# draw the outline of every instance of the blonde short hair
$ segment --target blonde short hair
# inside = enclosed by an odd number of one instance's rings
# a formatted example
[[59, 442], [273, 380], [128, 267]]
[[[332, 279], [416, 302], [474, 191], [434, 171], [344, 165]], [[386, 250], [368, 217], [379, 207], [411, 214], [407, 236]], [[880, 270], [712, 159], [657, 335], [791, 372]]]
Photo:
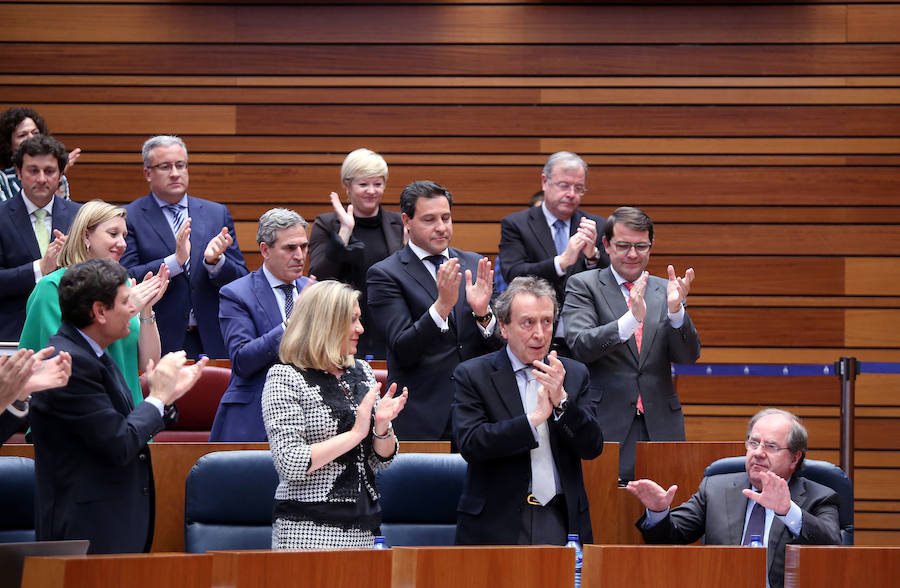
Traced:
[[350, 329], [353, 318], [354, 305], [357, 301], [360, 293], [344, 283], [333, 280], [325, 280], [304, 288], [291, 314], [291, 319], [287, 329], [282, 338], [279, 349], [279, 357], [282, 362], [292, 364], [301, 369], [313, 369], [328, 371], [335, 367], [342, 368], [352, 367], [354, 363], [354, 355], [341, 355], [341, 348]]
[[98, 225], [111, 219], [120, 216], [125, 219], [127, 213], [124, 208], [113, 205], [101, 200], [93, 200], [84, 204], [78, 211], [70, 227], [67, 240], [60, 252], [58, 259], [58, 267], [67, 267], [93, 258], [85, 243], [85, 238], [88, 233], [94, 231]]
[[364, 177], [381, 176], [386, 183], [388, 179], [388, 167], [385, 161], [381, 155], [367, 148], [361, 148], [353, 151], [347, 155], [342, 165], [341, 172], [341, 180], [345, 183], [350, 183], [354, 179], [360, 177]]

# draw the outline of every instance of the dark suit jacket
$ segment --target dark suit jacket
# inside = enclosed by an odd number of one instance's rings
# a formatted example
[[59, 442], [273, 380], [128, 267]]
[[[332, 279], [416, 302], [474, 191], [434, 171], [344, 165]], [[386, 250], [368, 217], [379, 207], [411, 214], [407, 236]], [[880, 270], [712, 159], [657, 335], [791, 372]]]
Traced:
[[[460, 284], [460, 294], [449, 321], [449, 330], [442, 333], [428, 312], [438, 296], [436, 282], [410, 248], [406, 246], [369, 269], [368, 280], [369, 309], [376, 328], [386, 340], [388, 347], [388, 383], [397, 382], [398, 388], [409, 387], [409, 397], [405, 408], [392, 423], [396, 432], [402, 440], [438, 440], [449, 426], [450, 407], [453, 396], [452, 372], [459, 363], [487, 352], [500, 344], [495, 337], [485, 338], [478, 328], [466, 299], [464, 282]], [[477, 272], [479, 254], [449, 248], [449, 256], [459, 258], [461, 271], [471, 270], [473, 277]]]
[[[188, 196], [188, 214], [192, 220], [191, 229], [190, 278], [184, 272], [172, 279], [164, 296], [155, 306], [163, 354], [171, 351], [183, 349], [190, 308], [194, 309], [204, 353], [213, 358], [226, 358], [227, 354], [218, 324], [219, 289], [233, 280], [247, 274], [247, 269], [236, 239], [226, 251], [224, 264], [215, 276], [210, 276], [204, 265], [203, 254], [209, 241], [225, 227], [235, 236], [233, 221], [226, 207], [217, 203]], [[148, 271], [157, 272], [165, 257], [175, 252], [175, 239], [167, 219], [151, 195], [146, 195], [125, 206], [127, 213], [127, 225], [126, 250], [120, 262], [135, 279], [141, 280]]]
[[[664, 520], [649, 529], [643, 529], [644, 514], [637, 523], [647, 543], [660, 544], [682, 544], [693, 543], [705, 535], [705, 545], [741, 545], [748, 500], [742, 493], [743, 489], [751, 487], [747, 473], [722, 474], [704, 478], [697, 493], [686, 502], [672, 510]], [[832, 489], [795, 475], [789, 482], [791, 499], [803, 510], [801, 532], [795, 539], [778, 517], [773, 518], [769, 536], [767, 563], [769, 583], [772, 588], [784, 586], [785, 544], [841, 544], [838, 517], [839, 497]]]
[[[366, 278], [369, 267], [365, 263], [365, 244], [352, 234], [349, 242], [346, 246], [337, 235], [340, 228], [340, 223], [335, 212], [320, 214], [315, 220], [309, 234], [309, 273], [320, 280], [335, 279], [351, 285], [361, 293], [360, 301], [364, 331], [359, 341], [357, 356], [373, 355], [376, 359], [385, 359], [386, 343], [375, 328], [367, 304], [368, 300]], [[389, 255], [399, 250], [403, 245], [404, 229], [400, 213], [385, 210], [382, 206], [381, 211], [381, 227]]]
[[646, 425], [651, 441], [685, 440], [683, 412], [671, 379], [671, 363], [694, 363], [701, 353], [698, 334], [689, 316], [685, 312], [684, 322], [679, 329], [672, 328], [668, 320], [666, 280], [651, 276], [645, 294], [647, 310], [643, 328], [642, 352], [639, 357], [634, 337], [622, 344], [618, 334], [618, 319], [627, 312], [627, 303], [610, 268], [580, 273], [568, 281], [566, 300], [562, 313], [566, 328], [566, 339], [574, 357], [588, 366], [591, 374], [592, 393], [599, 402], [598, 415], [607, 441], [624, 441], [635, 414], [638, 392], [642, 397]]
[[[456, 392], [453, 404], [454, 437], [462, 455], [468, 463], [467, 477], [459, 503], [456, 540], [458, 544], [517, 544], [522, 507], [526, 504], [531, 478], [530, 451], [538, 446], [526, 415], [506, 348], [465, 362], [455, 369]], [[588, 373], [583, 365], [567, 358], [560, 358], [566, 370], [564, 387], [568, 395], [568, 407], [558, 421], [551, 416], [548, 420], [551, 446], [567, 508], [569, 532], [578, 533], [583, 544], [593, 542], [588, 501], [582, 476], [581, 459], [594, 459], [603, 450], [603, 435], [595, 414], [595, 407], [588, 392]]]
[[89, 553], [141, 552], [149, 550], [153, 535], [154, 489], [150, 452], [147, 443], [150, 437], [164, 428], [163, 420], [156, 407], [145, 401], [132, 408], [128, 390], [93, 352], [88, 343], [72, 326], [63, 323], [58, 332], [48, 340], [59, 351], [68, 351], [72, 356], [72, 373], [67, 386], [42, 392], [32, 397], [30, 415], [35, 447], [35, 519], [37, 540], [90, 539]]
[[[41, 258], [40, 249], [33, 231], [33, 225], [27, 211], [23, 194], [19, 194], [0, 204], [0, 284], [0, 341], [18, 341], [24, 326], [26, 302], [35, 285], [33, 262]], [[52, 228], [67, 234], [71, 223], [81, 205], [54, 196], [52, 220]], [[53, 237], [51, 230], [51, 242]]]
[[[278, 350], [284, 330], [278, 301], [261, 268], [223, 287], [220, 292], [219, 319], [223, 337], [228, 351], [232, 372], [229, 384], [220, 402], [210, 435], [210, 442], [225, 441], [268, 441], [261, 413], [261, 395], [268, 369], [278, 361]], [[298, 293], [311, 282], [308, 277], [302, 277], [295, 282]]]
[[22, 418], [18, 417], [7, 411], [4, 406], [3, 411], [0, 411], [0, 446], [22, 427], [27, 417]]
[[[502, 261], [502, 275], [508, 284], [517, 276], [533, 275], [546, 279], [554, 286], [560, 308], [564, 300], [566, 283], [570, 276], [589, 269], [583, 254], [579, 254], [578, 260], [566, 269], [565, 275], [561, 277], [557, 275], [553, 261], [557, 254], [552, 234], [541, 207], [532, 207], [506, 216], [501, 222], [501, 240], [499, 246], [499, 256]], [[570, 220], [570, 236], [577, 231], [582, 218], [586, 217], [595, 220], [598, 232], [599, 267], [606, 267], [610, 261], [599, 239], [607, 219], [578, 210], [577, 209]]]

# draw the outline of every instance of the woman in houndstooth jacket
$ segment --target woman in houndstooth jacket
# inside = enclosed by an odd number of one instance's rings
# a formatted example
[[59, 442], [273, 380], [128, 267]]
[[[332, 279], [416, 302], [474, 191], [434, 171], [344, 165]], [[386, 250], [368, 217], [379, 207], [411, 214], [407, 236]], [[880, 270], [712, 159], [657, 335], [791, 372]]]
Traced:
[[278, 351], [281, 362], [269, 369], [262, 397], [262, 413], [274, 461], [280, 480], [276, 492], [272, 544], [273, 549], [328, 548], [370, 548], [381, 520], [374, 470], [388, 467], [399, 447], [390, 422], [405, 406], [407, 390], [395, 398], [396, 384], [392, 385], [383, 398], [378, 399], [380, 388], [368, 363], [353, 358], [362, 329], [357, 293], [345, 284], [328, 280], [306, 287], [297, 302]]

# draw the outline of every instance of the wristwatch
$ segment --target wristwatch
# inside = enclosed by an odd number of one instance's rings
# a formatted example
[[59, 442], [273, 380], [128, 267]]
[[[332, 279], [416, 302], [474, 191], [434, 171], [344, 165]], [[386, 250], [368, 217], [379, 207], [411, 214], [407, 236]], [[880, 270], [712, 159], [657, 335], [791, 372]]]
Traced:
[[559, 406], [554, 406], [553, 409], [555, 416], [559, 417], [564, 413], [567, 408], [568, 404], [568, 398], [567, 396], [560, 402]]
[[492, 309], [489, 307], [485, 315], [477, 315], [473, 310], [472, 315], [475, 320], [480, 323], [488, 323], [493, 317]]

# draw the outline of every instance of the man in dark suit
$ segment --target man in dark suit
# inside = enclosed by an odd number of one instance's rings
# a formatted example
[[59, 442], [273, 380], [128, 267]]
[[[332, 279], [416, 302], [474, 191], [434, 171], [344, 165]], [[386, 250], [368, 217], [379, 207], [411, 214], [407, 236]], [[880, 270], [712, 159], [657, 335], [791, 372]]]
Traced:
[[27, 349], [19, 349], [13, 355], [0, 355], [0, 445], [25, 424], [29, 410], [30, 395], [36, 391], [63, 386], [67, 383], [71, 370], [71, 356], [63, 351], [50, 359], [49, 357], [54, 351], [54, 347], [47, 347], [36, 353]]
[[453, 396], [452, 372], [461, 361], [483, 354], [497, 344], [492, 335], [496, 321], [490, 309], [493, 278], [489, 260], [474, 253], [448, 247], [452, 236], [451, 195], [447, 189], [431, 181], [416, 181], [405, 187], [401, 195], [402, 219], [409, 235], [409, 244], [369, 269], [367, 276], [369, 310], [375, 325], [388, 345], [388, 380], [409, 389], [409, 396], [405, 409], [393, 423], [398, 438], [406, 440], [447, 440], [451, 438], [450, 407]]
[[67, 386], [37, 394], [32, 397], [30, 415], [35, 446], [35, 526], [37, 540], [90, 539], [89, 553], [141, 552], [149, 550], [153, 535], [154, 489], [148, 440], [173, 418], [173, 403], [194, 384], [206, 360], [184, 369], [184, 352], [168, 354], [155, 367], [151, 362], [146, 372], [150, 390], [147, 399], [134, 407], [123, 376], [104, 348], [128, 334], [135, 307], [130, 298], [127, 272], [117, 263], [104, 259], [95, 259], [70, 267], [60, 281], [59, 289], [62, 324], [49, 343], [58, 350], [72, 355], [72, 372]]
[[749, 545], [752, 535], [759, 535], [760, 542], [767, 548], [768, 585], [774, 588], [784, 585], [785, 544], [841, 544], [838, 514], [839, 497], [833, 490], [796, 475], [806, 457], [807, 431], [795, 416], [783, 410], [765, 408], [751, 419], [746, 440], [746, 472], [716, 475], [703, 479], [698, 492], [682, 505], [669, 510], [677, 485], [665, 490], [655, 482], [644, 479], [630, 482], [626, 488], [640, 499], [647, 510], [637, 523], [647, 543], [688, 544], [704, 537], [707, 545]]
[[276, 208], [266, 212], [259, 220], [257, 239], [263, 260], [261, 268], [226, 285], [220, 292], [220, 325], [231, 362], [232, 374], [228, 387], [220, 402], [210, 436], [210, 441], [268, 441], [261, 413], [261, 395], [268, 369], [278, 361], [279, 346], [297, 296], [312, 281], [303, 275], [309, 244], [306, 231], [307, 222], [294, 211]]
[[22, 191], [10, 199], [0, 203], [0, 282], [3, 286], [0, 290], [0, 341], [18, 341], [24, 324], [26, 303], [37, 281], [43, 276], [58, 270], [57, 259], [72, 221], [80, 205], [54, 195], [67, 160], [64, 146], [49, 135], [38, 135], [23, 142], [14, 156], [16, 171], [22, 185]]
[[603, 245], [611, 261], [610, 267], [581, 273], [568, 280], [566, 299], [562, 313], [566, 328], [566, 339], [574, 358], [585, 363], [590, 368], [592, 393], [599, 403], [598, 416], [607, 441], [620, 442], [620, 480], [627, 481], [634, 477], [635, 445], [637, 441], [685, 441], [683, 413], [671, 379], [671, 363], [694, 363], [700, 355], [700, 341], [696, 330], [683, 305], [694, 276], [694, 269], [688, 269], [682, 278], [677, 278], [673, 267], [668, 265], [668, 280], [650, 276], [646, 271], [653, 239], [653, 222], [638, 208], [621, 207], [614, 212], [605, 225]]
[[146, 140], [142, 150], [145, 177], [150, 185], [151, 193], [127, 205], [127, 248], [120, 261], [134, 278], [140, 279], [149, 272], [156, 272], [164, 262], [170, 270], [170, 283], [164, 296], [155, 306], [163, 353], [183, 349], [193, 358], [203, 354], [213, 358], [227, 357], [218, 321], [219, 288], [248, 272], [243, 257], [235, 240], [234, 225], [229, 211], [224, 205], [188, 195], [188, 163], [186, 146], [180, 138], [172, 136], [157, 136]]
[[453, 404], [453, 423], [456, 442], [469, 467], [458, 509], [457, 544], [566, 544], [567, 533], [577, 533], [585, 544], [593, 541], [587, 497], [582, 476], [581, 459], [594, 459], [603, 449], [603, 436], [588, 389], [589, 378], [585, 366], [567, 358], [559, 358], [549, 351], [557, 307], [554, 289], [542, 278], [518, 277], [494, 303], [502, 334], [509, 344], [502, 350], [461, 363], [455, 370], [456, 392]]
[[[602, 229], [605, 219], [586, 213], [578, 208], [586, 191], [587, 164], [576, 154], [563, 151], [555, 153], [548, 158], [541, 175], [544, 199], [542, 204], [509, 215], [501, 221], [501, 238], [498, 257], [502, 258], [502, 273], [507, 283], [518, 276], [533, 275], [543, 278], [554, 286], [560, 308], [564, 302], [566, 282], [573, 275], [588, 269], [608, 266], [608, 255], [598, 247], [598, 229]], [[553, 348], [568, 356], [564, 325], [561, 320], [556, 328]]]

